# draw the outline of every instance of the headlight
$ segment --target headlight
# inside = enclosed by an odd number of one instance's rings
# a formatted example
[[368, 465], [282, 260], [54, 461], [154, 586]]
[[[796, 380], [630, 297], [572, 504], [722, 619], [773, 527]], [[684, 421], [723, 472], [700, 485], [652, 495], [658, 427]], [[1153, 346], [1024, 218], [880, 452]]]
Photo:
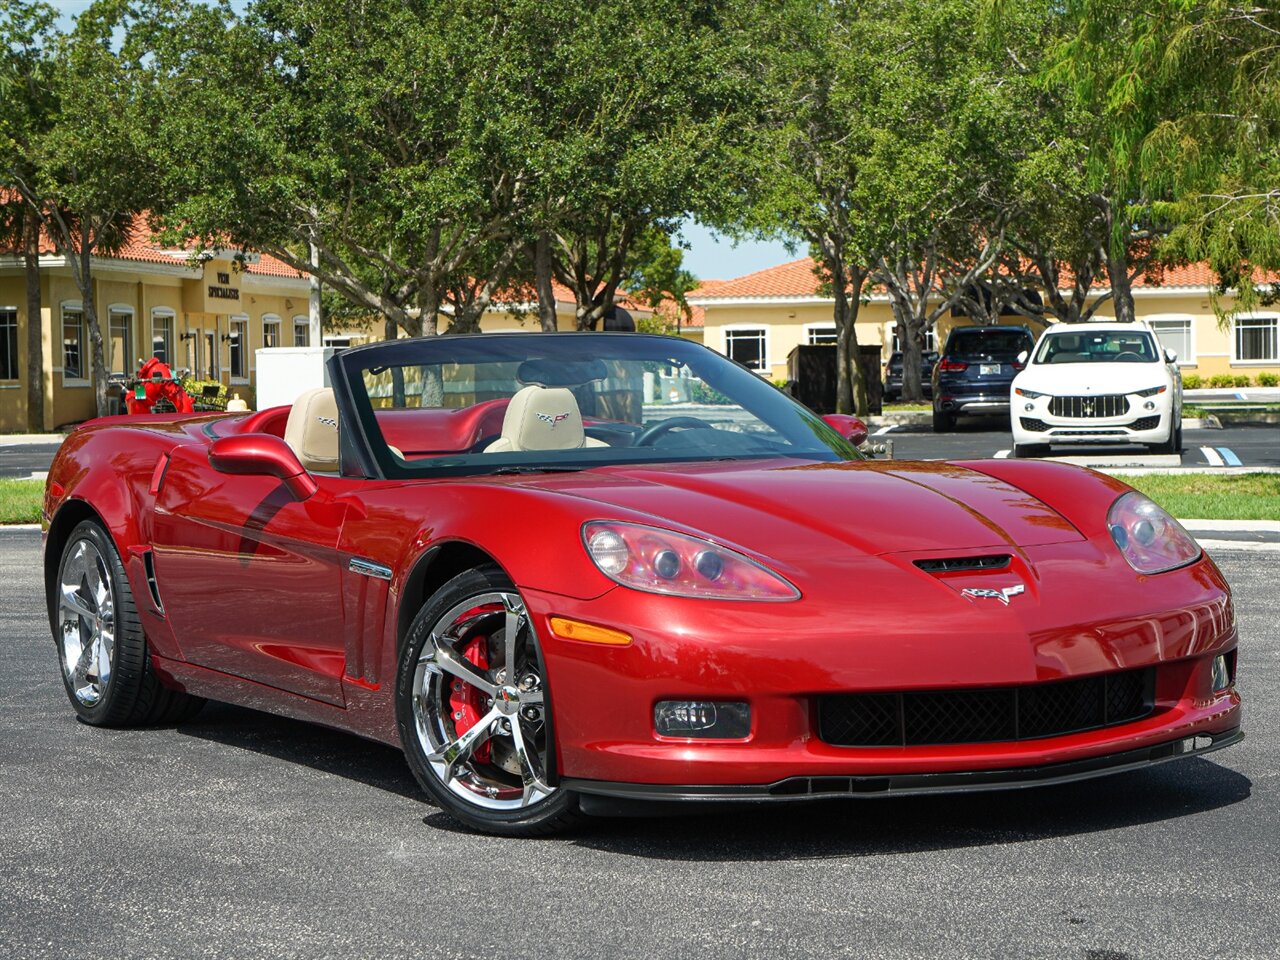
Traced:
[[1045, 394], [1029, 390], [1023, 388], [1015, 387], [1014, 392], [1018, 395], [1030, 399], [1038, 399], [1046, 395]]
[[736, 600], [787, 601], [799, 598], [799, 591], [783, 578], [743, 555], [705, 540], [653, 527], [630, 523], [593, 521], [583, 526], [583, 541], [589, 556], [601, 572], [621, 585], [642, 591], [688, 597]]
[[1129, 564], [1137, 571], [1146, 574], [1154, 574], [1174, 569], [1192, 562], [1201, 555], [1200, 547], [1168, 513], [1140, 493], [1132, 492], [1122, 495], [1108, 511], [1107, 524], [1113, 540]]
[[1138, 391], [1135, 392], [1137, 396], [1144, 397], [1151, 397], [1166, 392], [1168, 388], [1167, 386], [1160, 386]]

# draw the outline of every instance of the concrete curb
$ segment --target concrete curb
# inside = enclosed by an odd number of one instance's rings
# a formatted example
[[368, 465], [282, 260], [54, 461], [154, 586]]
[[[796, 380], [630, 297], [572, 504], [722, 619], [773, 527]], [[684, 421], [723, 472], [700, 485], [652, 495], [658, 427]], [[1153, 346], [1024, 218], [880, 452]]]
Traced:
[[66, 438], [67, 434], [2, 434], [0, 438], [0, 446], [33, 444], [62, 443]]

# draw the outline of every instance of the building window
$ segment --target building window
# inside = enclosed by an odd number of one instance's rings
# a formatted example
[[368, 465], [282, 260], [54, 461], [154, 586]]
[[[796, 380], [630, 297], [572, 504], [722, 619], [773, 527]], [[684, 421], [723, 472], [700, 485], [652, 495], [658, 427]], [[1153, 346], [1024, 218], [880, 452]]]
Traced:
[[[216, 329], [211, 332], [205, 332], [204, 336], [208, 366], [206, 373], [206, 380], [218, 380], [220, 376], [218, 341], [218, 334]], [[192, 369], [199, 370], [198, 366]]]
[[263, 329], [263, 344], [264, 348], [276, 348], [282, 345], [280, 339], [281, 320], [278, 316], [272, 315], [264, 315], [262, 319]]
[[133, 372], [132, 339], [133, 312], [125, 308], [111, 307], [108, 312], [109, 346], [109, 369], [112, 374], [123, 375]]
[[0, 311], [0, 380], [14, 380], [18, 379], [19, 356], [18, 352], [17, 311], [16, 307], [2, 307]]
[[1240, 361], [1253, 361], [1274, 362], [1280, 359], [1280, 338], [1278, 338], [1278, 325], [1280, 321], [1277, 317], [1241, 317], [1234, 320], [1235, 336], [1235, 360]]
[[811, 345], [837, 345], [837, 332], [834, 326], [831, 327], [811, 327], [808, 331], [808, 343]]
[[293, 345], [296, 347], [306, 347], [310, 345], [309, 342], [310, 322], [308, 317], [298, 316], [293, 317], [294, 337], [294, 341]]
[[64, 380], [82, 380], [87, 378], [84, 353], [84, 325], [83, 312], [79, 305], [73, 306], [64, 305], [62, 309], [63, 372]]
[[229, 325], [230, 377], [237, 380], [248, 380], [248, 365], [247, 361], [248, 345], [248, 322], [247, 318], [231, 320]]
[[[937, 352], [936, 339], [936, 329], [932, 326], [928, 326], [924, 332], [924, 340], [922, 348], [922, 352]], [[889, 325], [891, 332], [892, 343], [891, 352], [900, 352], [902, 349], [898, 332], [898, 328], [896, 322]]]
[[764, 371], [768, 370], [766, 349], [767, 339], [767, 331], [763, 329], [725, 330], [726, 356], [753, 371]]
[[1150, 325], [1158, 340], [1162, 349], [1173, 350], [1181, 363], [1194, 363], [1192, 347], [1192, 318], [1186, 318], [1152, 319]]
[[155, 358], [168, 365], [172, 364], [173, 351], [174, 313], [170, 310], [157, 309], [152, 311], [151, 322], [151, 353]]

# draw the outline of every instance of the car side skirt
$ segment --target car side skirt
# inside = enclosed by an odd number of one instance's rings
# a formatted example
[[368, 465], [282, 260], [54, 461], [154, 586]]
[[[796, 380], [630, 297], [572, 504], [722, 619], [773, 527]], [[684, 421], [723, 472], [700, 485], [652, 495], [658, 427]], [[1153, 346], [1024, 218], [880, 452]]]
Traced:
[[991, 770], [899, 775], [797, 777], [760, 785], [686, 785], [636, 784], [565, 778], [561, 785], [580, 794], [584, 812], [599, 815], [645, 814], [642, 805], [665, 801], [746, 803], [787, 802], [845, 797], [858, 798], [980, 792], [1061, 784], [1140, 769], [1183, 757], [1202, 755], [1241, 742], [1245, 736], [1240, 726], [1216, 733], [1201, 733], [1126, 752], [1049, 765]]

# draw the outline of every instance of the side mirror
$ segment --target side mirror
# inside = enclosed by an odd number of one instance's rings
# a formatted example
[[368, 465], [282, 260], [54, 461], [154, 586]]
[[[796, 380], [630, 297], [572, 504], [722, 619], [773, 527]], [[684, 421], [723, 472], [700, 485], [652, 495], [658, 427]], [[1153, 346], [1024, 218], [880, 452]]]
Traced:
[[869, 435], [868, 427], [862, 420], [855, 416], [838, 414], [829, 414], [822, 417], [823, 421], [855, 446], [860, 446], [866, 441]]
[[1169, 364], [1176, 364], [1178, 355], [1175, 351], [1169, 348], [1165, 348], [1164, 353], [1166, 360]]
[[303, 467], [294, 451], [280, 438], [270, 434], [255, 433], [221, 438], [210, 444], [208, 457], [212, 469], [224, 474], [273, 476], [284, 484], [297, 501], [306, 500], [317, 492], [318, 486]]

